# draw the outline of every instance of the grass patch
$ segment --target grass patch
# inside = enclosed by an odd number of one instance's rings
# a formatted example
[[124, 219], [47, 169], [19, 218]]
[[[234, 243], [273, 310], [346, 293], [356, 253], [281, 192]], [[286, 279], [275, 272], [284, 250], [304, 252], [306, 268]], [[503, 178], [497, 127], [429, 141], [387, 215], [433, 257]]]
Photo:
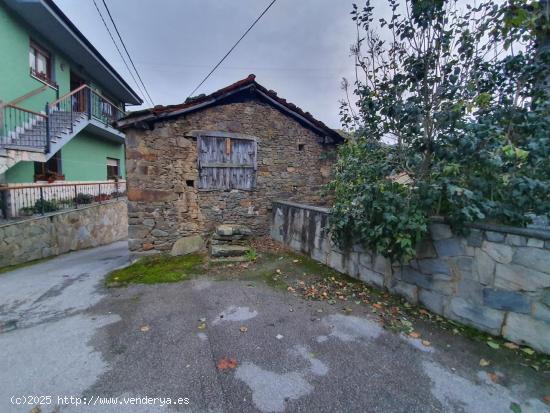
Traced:
[[106, 285], [112, 287], [125, 285], [134, 283], [139, 284], [151, 284], [176, 282], [188, 279], [193, 275], [203, 273], [202, 266], [204, 262], [204, 256], [195, 254], [175, 257], [163, 254], [148, 256], [140, 259], [131, 265], [127, 267], [113, 271], [106, 277]]
[[0, 268], [0, 274], [1, 274], [19, 269], [31, 266], [48, 261], [56, 257], [55, 255], [51, 256], [34, 260], [27, 262], [8, 266]]

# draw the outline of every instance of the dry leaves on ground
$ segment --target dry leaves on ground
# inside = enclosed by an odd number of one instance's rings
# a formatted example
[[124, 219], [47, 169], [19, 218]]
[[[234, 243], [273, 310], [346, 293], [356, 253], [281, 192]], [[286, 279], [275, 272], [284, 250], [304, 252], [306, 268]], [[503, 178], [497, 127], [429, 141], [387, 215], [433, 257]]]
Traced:
[[220, 370], [224, 370], [235, 369], [237, 366], [237, 360], [234, 358], [223, 358], [219, 360], [217, 364], [217, 368]]
[[495, 373], [488, 373], [488, 375], [492, 382], [497, 383], [498, 383], [499, 379], [498, 375]]
[[148, 332], [150, 330], [150, 326], [148, 325], [144, 325], [140, 327], [140, 331], [143, 332]]

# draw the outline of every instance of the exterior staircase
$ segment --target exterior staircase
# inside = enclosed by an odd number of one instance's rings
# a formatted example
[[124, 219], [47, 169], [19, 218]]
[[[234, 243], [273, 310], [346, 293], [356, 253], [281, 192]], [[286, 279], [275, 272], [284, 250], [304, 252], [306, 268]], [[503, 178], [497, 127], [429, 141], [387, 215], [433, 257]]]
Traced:
[[247, 261], [247, 254], [251, 249], [249, 242], [251, 234], [251, 230], [246, 226], [235, 224], [224, 224], [217, 226], [210, 241], [210, 253], [214, 261]]
[[8, 104], [3, 107], [3, 121], [0, 125], [0, 175], [4, 174], [8, 169], [21, 161], [28, 161], [45, 162], [82, 130], [91, 123], [95, 123], [104, 127], [108, 127], [125, 113], [112, 103], [87, 86], [83, 85], [54, 102], [47, 104], [45, 112], [36, 112], [13, 105]]

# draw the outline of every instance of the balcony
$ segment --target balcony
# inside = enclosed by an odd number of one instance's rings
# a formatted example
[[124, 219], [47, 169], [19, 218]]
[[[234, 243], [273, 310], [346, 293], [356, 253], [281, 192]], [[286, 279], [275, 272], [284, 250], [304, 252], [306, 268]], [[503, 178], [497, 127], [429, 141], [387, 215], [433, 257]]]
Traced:
[[0, 110], [0, 174], [16, 163], [25, 160], [45, 162], [82, 130], [86, 129], [103, 138], [123, 143], [124, 135], [113, 127], [112, 124], [124, 116], [124, 111], [112, 102], [87, 85], [83, 85], [53, 102], [46, 104], [44, 112], [38, 112], [26, 109], [9, 103]]

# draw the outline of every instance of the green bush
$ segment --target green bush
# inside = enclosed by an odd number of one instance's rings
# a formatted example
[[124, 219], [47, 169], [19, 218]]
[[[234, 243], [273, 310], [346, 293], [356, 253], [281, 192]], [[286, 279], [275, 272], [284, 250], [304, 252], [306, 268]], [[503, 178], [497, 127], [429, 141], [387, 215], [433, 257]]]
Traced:
[[35, 203], [34, 207], [34, 211], [37, 213], [41, 213], [54, 212], [59, 210], [60, 208], [56, 201], [42, 200], [37, 200]]
[[89, 204], [93, 202], [94, 200], [94, 196], [89, 194], [80, 193], [79, 192], [75, 198], [75, 202], [78, 204]]
[[[542, 39], [550, 39], [550, 24], [542, 2], [511, 0], [504, 2], [485, 1], [475, 6], [458, 7], [456, 2], [420, 2], [412, 0], [390, 0], [392, 15], [388, 20], [367, 0], [364, 9], [353, 5], [352, 16], [357, 25], [358, 43], [351, 49], [355, 53], [358, 74], [354, 84], [355, 103], [349, 98], [341, 104], [342, 122], [351, 135], [346, 144], [341, 146], [333, 180], [329, 186], [336, 196], [330, 223], [336, 239], [340, 244], [359, 242], [394, 260], [410, 258], [414, 253], [416, 243], [426, 234], [428, 221], [431, 215], [443, 215], [457, 232], [466, 232], [467, 224], [479, 220], [523, 226], [530, 221], [529, 214], [542, 215], [550, 213], [550, 102], [546, 82], [550, 77], [550, 52], [538, 47]], [[349, 96], [349, 82], [344, 81], [343, 86]], [[408, 182], [399, 181], [396, 176], [406, 176]]]

